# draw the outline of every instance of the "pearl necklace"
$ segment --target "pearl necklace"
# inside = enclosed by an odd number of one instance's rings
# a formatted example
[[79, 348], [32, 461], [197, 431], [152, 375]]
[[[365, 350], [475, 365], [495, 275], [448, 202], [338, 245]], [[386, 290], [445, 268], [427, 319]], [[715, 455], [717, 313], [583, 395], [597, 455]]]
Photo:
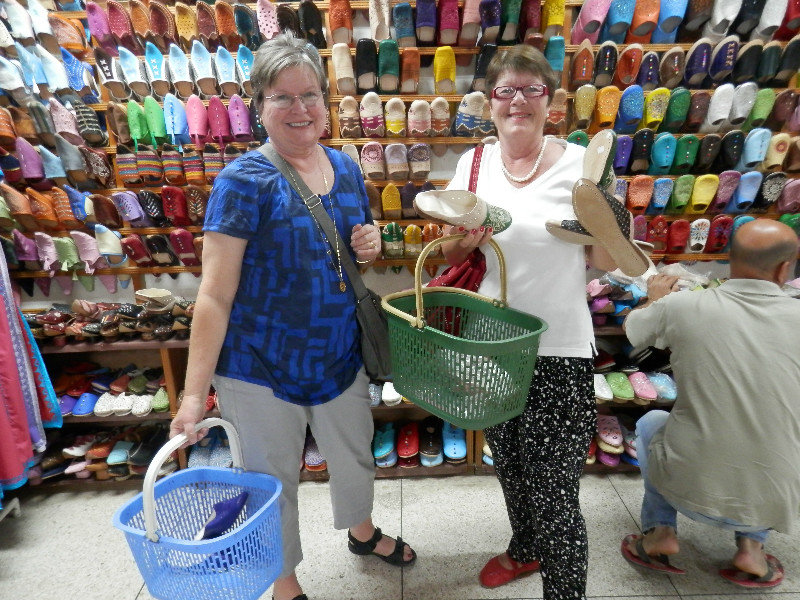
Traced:
[[533, 178], [538, 168], [543, 157], [546, 144], [549, 136], [544, 136], [539, 153], [531, 170], [526, 175], [519, 177], [512, 175], [507, 168], [502, 158], [502, 152], [501, 155], [501, 168], [504, 175], [511, 181], [517, 183], [523, 183]]

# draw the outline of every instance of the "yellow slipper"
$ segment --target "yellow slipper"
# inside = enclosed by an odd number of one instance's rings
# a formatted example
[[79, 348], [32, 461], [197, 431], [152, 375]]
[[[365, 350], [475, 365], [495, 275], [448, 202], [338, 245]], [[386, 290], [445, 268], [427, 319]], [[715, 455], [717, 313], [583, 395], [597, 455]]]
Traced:
[[383, 216], [386, 219], [400, 219], [401, 217], [402, 207], [399, 189], [392, 183], [388, 183], [384, 188], [381, 196], [382, 200]]
[[667, 107], [670, 99], [671, 91], [664, 87], [660, 87], [653, 90], [647, 94], [645, 101], [644, 116], [640, 124], [639, 129], [646, 128], [656, 130], [663, 120], [666, 114]]
[[716, 193], [719, 186], [719, 177], [715, 174], [704, 174], [697, 177], [694, 183], [689, 204], [686, 208], [685, 214], [701, 214], [705, 212], [712, 201]]
[[544, 0], [544, 5], [542, 11], [542, 24], [545, 40], [554, 35], [561, 35], [564, 26], [565, 12], [565, 0]]
[[397, 97], [393, 97], [387, 101], [384, 107], [384, 114], [386, 126], [386, 132], [388, 137], [405, 137], [407, 132], [406, 123], [406, 115], [404, 101]]
[[762, 166], [766, 171], [772, 171], [780, 169], [789, 150], [791, 137], [789, 133], [777, 133], [772, 135]]
[[407, 226], [404, 232], [404, 257], [414, 258], [418, 257], [422, 250], [422, 231], [419, 226], [415, 224], [412, 224]]
[[433, 71], [435, 86], [435, 93], [447, 95], [455, 93], [456, 66], [454, 50], [449, 46], [441, 46], [436, 49], [433, 64]]
[[590, 133], [595, 133], [601, 129], [612, 127], [615, 121], [621, 97], [621, 91], [614, 85], [601, 88], [597, 91], [594, 113], [594, 117]]

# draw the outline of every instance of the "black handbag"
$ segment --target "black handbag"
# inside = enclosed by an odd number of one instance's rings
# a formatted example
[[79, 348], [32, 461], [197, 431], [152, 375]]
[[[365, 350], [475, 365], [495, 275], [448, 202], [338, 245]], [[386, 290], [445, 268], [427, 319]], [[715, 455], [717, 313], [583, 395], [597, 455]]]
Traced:
[[[339, 257], [354, 290], [356, 301], [356, 315], [360, 330], [362, 358], [367, 375], [373, 380], [391, 380], [391, 357], [389, 343], [387, 318], [381, 307], [381, 297], [366, 287], [357, 268], [347, 250]], [[292, 166], [267, 142], [259, 150], [286, 178], [301, 197], [322, 230], [329, 244], [345, 245], [323, 205], [319, 196], [311, 192]]]

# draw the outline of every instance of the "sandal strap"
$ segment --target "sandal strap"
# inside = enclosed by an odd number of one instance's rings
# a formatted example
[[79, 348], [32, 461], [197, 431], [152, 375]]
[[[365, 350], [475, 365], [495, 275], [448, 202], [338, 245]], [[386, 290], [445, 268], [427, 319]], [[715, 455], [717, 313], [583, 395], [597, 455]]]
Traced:
[[375, 527], [374, 535], [368, 541], [361, 541], [355, 538], [349, 530], [348, 532], [348, 536], [351, 543], [360, 550], [367, 550], [373, 553], [377, 545], [382, 538], [382, 533], [379, 527]]

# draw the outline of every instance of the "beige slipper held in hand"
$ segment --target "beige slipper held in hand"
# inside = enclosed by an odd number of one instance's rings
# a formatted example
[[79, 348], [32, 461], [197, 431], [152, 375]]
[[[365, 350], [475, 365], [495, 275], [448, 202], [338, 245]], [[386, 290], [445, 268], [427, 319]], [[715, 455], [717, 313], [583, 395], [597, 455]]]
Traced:
[[495, 234], [502, 232], [510, 226], [512, 221], [511, 215], [505, 210], [487, 203], [472, 192], [461, 190], [433, 190], [418, 193], [414, 200], [414, 207], [420, 215], [470, 230], [475, 230], [481, 227], [492, 227]]

